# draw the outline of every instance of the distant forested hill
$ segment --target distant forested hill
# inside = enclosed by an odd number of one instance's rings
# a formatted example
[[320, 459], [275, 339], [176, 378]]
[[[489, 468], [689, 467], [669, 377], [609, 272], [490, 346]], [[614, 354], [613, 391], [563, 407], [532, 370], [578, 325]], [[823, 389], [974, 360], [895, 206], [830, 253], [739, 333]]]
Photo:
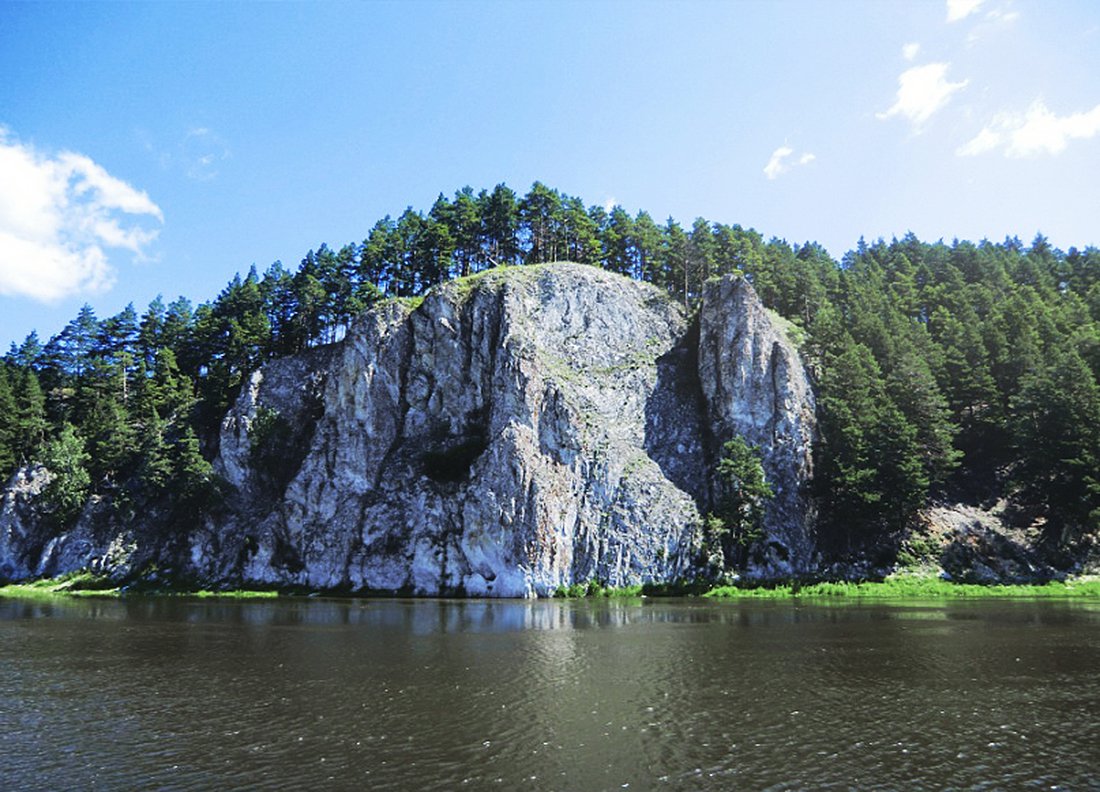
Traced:
[[821, 438], [816, 450], [815, 479], [824, 533], [839, 554], [904, 532], [933, 495], [982, 502], [1008, 497], [1013, 509], [1043, 530], [1043, 541], [1053, 550], [1071, 550], [1100, 528], [1100, 250], [1054, 250], [1040, 234], [1032, 241], [925, 243], [913, 237], [858, 245], [837, 263], [818, 245], [765, 239], [756, 231], [697, 218], [687, 229], [671, 218], [658, 224], [647, 212], [604, 211], [537, 182], [522, 198], [503, 185], [477, 193], [466, 187], [428, 209], [380, 219], [360, 242], [310, 251], [294, 271], [277, 262], [263, 272], [234, 277], [214, 300], [195, 305], [183, 296], [168, 304], [158, 297], [140, 314], [132, 308], [102, 320], [86, 305], [62, 332], [44, 343], [33, 333], [9, 351], [0, 366], [0, 472], [5, 478], [23, 463], [44, 462], [56, 475], [46, 495], [59, 530], [72, 521], [89, 495], [99, 495], [125, 515], [156, 501], [182, 522], [217, 503], [220, 491], [208, 461], [216, 453], [216, 426], [248, 374], [266, 359], [338, 341], [357, 312], [383, 298], [416, 298], [435, 284], [497, 266], [572, 260], [655, 283], [691, 307], [707, 278], [741, 270], [767, 305], [790, 321], [816, 385]]

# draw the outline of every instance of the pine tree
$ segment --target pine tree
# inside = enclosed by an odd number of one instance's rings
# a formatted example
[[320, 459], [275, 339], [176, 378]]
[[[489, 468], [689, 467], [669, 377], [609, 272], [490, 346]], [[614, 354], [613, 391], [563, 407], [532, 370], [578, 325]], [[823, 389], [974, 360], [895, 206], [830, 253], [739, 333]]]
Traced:
[[633, 244], [634, 232], [634, 221], [621, 206], [616, 205], [612, 208], [600, 235], [602, 258], [606, 269], [620, 274], [637, 276], [637, 268]]
[[45, 439], [48, 425], [46, 414], [46, 400], [39, 383], [36, 373], [31, 369], [26, 369], [16, 374], [12, 385], [16, 404], [15, 439], [13, 449], [17, 457], [17, 462], [28, 462], [33, 460]]
[[827, 353], [820, 376], [818, 401], [820, 441], [817, 451], [816, 484], [827, 513], [852, 542], [861, 533], [897, 530], [906, 524], [923, 501], [929, 482], [922, 461], [917, 432], [890, 397], [874, 357], [866, 346], [846, 340], [841, 348]]
[[185, 517], [194, 518], [194, 510], [203, 511], [212, 504], [217, 494], [213, 467], [201, 454], [198, 439], [190, 427], [185, 425], [172, 450], [171, 469], [171, 478], [174, 492], [178, 495], [178, 501]]
[[453, 277], [453, 260], [455, 244], [449, 228], [446, 224], [430, 218], [424, 221], [416, 241], [415, 259], [417, 263], [417, 292], [421, 293], [429, 288]]
[[559, 244], [562, 240], [562, 228], [564, 224], [562, 198], [559, 192], [551, 189], [539, 182], [535, 182], [529, 192], [519, 203], [518, 210], [521, 232], [529, 245], [525, 263], [544, 263], [559, 260], [559, 255], [565, 251], [559, 249]]
[[17, 447], [18, 441], [18, 433], [16, 400], [10, 381], [8, 364], [0, 360], [0, 482], [5, 483], [16, 466], [18, 459]]
[[154, 410], [143, 423], [138, 453], [137, 472], [138, 491], [146, 497], [157, 497], [164, 492], [172, 478], [173, 469], [169, 446], [165, 438], [166, 423]]
[[519, 222], [519, 208], [516, 194], [504, 184], [498, 184], [490, 193], [483, 191], [479, 194], [477, 201], [482, 224], [480, 238], [481, 236], [482, 259], [487, 266], [498, 266], [518, 263], [521, 257], [521, 248], [518, 240]]
[[22, 369], [32, 368], [38, 365], [44, 350], [36, 331], [31, 331], [20, 345], [16, 348], [13, 341], [12, 348], [8, 355], [9, 362]]
[[762, 242], [758, 234], [754, 232], [747, 232], [738, 225], [715, 224], [713, 233], [715, 246], [716, 274], [722, 275], [735, 272], [740, 272], [750, 276], [759, 270]]
[[1064, 532], [1054, 538], [1064, 542], [1075, 531], [1090, 524], [1090, 517], [1100, 505], [1100, 390], [1089, 368], [1074, 349], [1054, 349], [1045, 365], [1024, 377], [1019, 394], [1013, 401], [1012, 428], [1020, 462], [1013, 476], [1024, 497], [1045, 507], [1053, 530]]
[[586, 264], [597, 264], [600, 260], [602, 253], [599, 235], [599, 227], [590, 210], [586, 210], [580, 198], [568, 197], [563, 200], [562, 217], [562, 231], [564, 242], [563, 259]]
[[398, 218], [395, 230], [395, 236], [397, 256], [391, 286], [393, 296], [402, 297], [414, 296], [420, 293], [421, 264], [417, 257], [420, 251], [420, 237], [424, 229], [425, 222], [422, 216], [408, 207]]
[[744, 559], [748, 548], [763, 536], [763, 523], [766, 501], [774, 496], [774, 490], [766, 480], [758, 448], [747, 444], [743, 437], [736, 436], [723, 445], [723, 453], [716, 467], [715, 482], [714, 512], [707, 518], [708, 539], [712, 546], [711, 556], [720, 547], [724, 567], [737, 564]]
[[[295, 335], [295, 317], [297, 309], [292, 273], [286, 270], [280, 261], [276, 261], [265, 272], [260, 282], [260, 290], [271, 336], [270, 347], [271, 354], [278, 356], [289, 354], [300, 351]], [[369, 289], [375, 289], [372, 282]], [[154, 366], [150, 361], [149, 368]]]
[[887, 381], [888, 394], [916, 433], [916, 441], [925, 475], [930, 482], [942, 482], [959, 464], [961, 453], [954, 448], [953, 440], [958, 428], [952, 423], [948, 406], [926, 361], [910, 350], [902, 353]]
[[137, 337], [138, 359], [144, 363], [147, 369], [152, 368], [157, 350], [165, 345], [164, 332], [166, 317], [166, 308], [161, 295], [156, 296], [140, 319]]
[[682, 228], [673, 218], [669, 217], [663, 230], [662, 244], [660, 250], [660, 260], [661, 280], [669, 291], [681, 300], [687, 309], [689, 303], [689, 283], [690, 277], [688, 255], [689, 240]]
[[995, 383], [992, 376], [986, 349], [979, 331], [980, 321], [975, 313], [965, 307], [955, 314], [940, 306], [933, 314], [930, 323], [934, 337], [943, 350], [943, 368], [938, 377], [953, 414], [965, 431], [973, 431], [984, 421], [995, 418], [995, 412], [998, 402]]
[[45, 354], [51, 358], [50, 364], [62, 374], [72, 378], [80, 378], [89, 363], [100, 331], [100, 324], [91, 306], [85, 303], [79, 311], [77, 317], [72, 320], [60, 334], [52, 339], [46, 346]]
[[483, 221], [480, 213], [481, 205], [468, 185], [455, 193], [447, 222], [454, 243], [458, 277], [464, 277], [482, 268], [480, 239]]
[[131, 472], [137, 436], [129, 415], [120, 403], [110, 397], [102, 397], [93, 407], [84, 425], [84, 432], [87, 439], [86, 446], [90, 453], [89, 461], [86, 466], [93, 482], [115, 483]]
[[662, 232], [649, 214], [640, 210], [634, 219], [630, 243], [636, 265], [635, 277], [667, 289], [668, 285], [658, 265], [661, 256]]
[[71, 424], [65, 423], [56, 437], [46, 443], [42, 450], [41, 462], [53, 476], [43, 492], [43, 497], [57, 528], [63, 529], [71, 525], [81, 511], [87, 499], [91, 482], [87, 467], [89, 460], [84, 440]]
[[99, 326], [92, 352], [92, 357], [112, 363], [119, 362], [125, 355], [131, 366], [136, 356], [139, 333], [139, 328], [137, 314], [131, 302], [118, 314], [102, 321]]
[[161, 346], [173, 349], [179, 356], [189, 341], [193, 330], [194, 312], [191, 302], [187, 298], [180, 296], [169, 305], [166, 312], [162, 334]]
[[703, 218], [699, 217], [694, 220], [689, 237], [688, 254], [688, 265], [690, 285], [688, 290], [691, 302], [697, 300], [701, 294], [702, 284], [717, 272], [717, 247], [710, 223]]

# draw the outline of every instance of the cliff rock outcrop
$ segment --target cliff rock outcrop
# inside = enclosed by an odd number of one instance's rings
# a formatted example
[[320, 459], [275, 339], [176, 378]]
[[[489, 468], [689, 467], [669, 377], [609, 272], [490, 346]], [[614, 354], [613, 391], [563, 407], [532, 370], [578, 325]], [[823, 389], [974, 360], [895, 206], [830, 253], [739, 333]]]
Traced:
[[[213, 585], [273, 585], [354, 591], [375, 590], [503, 596], [544, 595], [560, 585], [593, 580], [610, 586], [672, 580], [697, 574], [703, 515], [714, 506], [714, 464], [724, 442], [739, 434], [758, 447], [775, 494], [767, 506], [764, 537], [744, 572], [766, 577], [810, 572], [814, 566], [813, 514], [806, 495], [815, 427], [813, 395], [797, 353], [745, 281], [731, 276], [706, 284], [697, 318], [653, 287], [580, 264], [499, 269], [442, 285], [417, 304], [390, 300], [361, 315], [338, 345], [268, 363], [251, 376], [223, 423], [216, 469], [233, 487], [224, 508], [192, 527], [182, 542], [157, 550], [141, 543], [142, 526], [127, 526], [137, 546], [163, 569]], [[0, 523], [0, 562], [8, 578], [59, 567], [33, 523], [32, 510], [10, 491]], [[107, 534], [88, 544], [85, 562], [109, 571], [134, 567], [135, 558], [109, 561], [119, 537]], [[70, 553], [62, 566], [78, 565]]]

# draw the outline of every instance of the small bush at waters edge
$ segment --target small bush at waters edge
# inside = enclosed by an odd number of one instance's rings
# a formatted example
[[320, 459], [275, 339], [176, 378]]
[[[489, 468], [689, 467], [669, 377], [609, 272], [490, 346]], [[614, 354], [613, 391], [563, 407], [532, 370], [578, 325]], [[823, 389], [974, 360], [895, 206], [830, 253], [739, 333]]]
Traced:
[[638, 597], [643, 595], [643, 585], [616, 587], [604, 586], [595, 581], [589, 581], [585, 583], [575, 583], [569, 586], [558, 586], [552, 596], [558, 598], [576, 599], [594, 597], [615, 598], [624, 597], [622, 598]]

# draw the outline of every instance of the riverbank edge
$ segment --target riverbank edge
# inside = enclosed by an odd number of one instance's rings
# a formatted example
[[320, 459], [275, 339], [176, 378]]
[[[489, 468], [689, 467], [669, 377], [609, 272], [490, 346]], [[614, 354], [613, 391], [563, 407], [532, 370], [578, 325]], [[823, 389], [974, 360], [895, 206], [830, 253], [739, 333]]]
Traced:
[[[562, 599], [696, 597], [725, 600], [738, 599], [767, 600], [815, 599], [824, 600], [860, 599], [877, 600], [917, 600], [1003, 598], [1032, 599], [1100, 598], [1100, 576], [1090, 575], [1039, 584], [977, 584], [955, 583], [937, 577], [907, 574], [890, 576], [880, 581], [823, 581], [811, 582], [789, 581], [758, 584], [716, 585], [701, 581], [610, 587], [593, 582], [557, 588], [551, 597]], [[0, 598], [43, 599], [62, 597], [87, 598], [117, 598], [141, 596], [239, 600], [268, 600], [281, 597], [320, 595], [341, 598], [367, 598], [412, 596], [410, 592], [370, 592], [236, 589], [218, 590], [166, 585], [133, 585], [121, 587], [109, 579], [85, 571], [57, 577], [0, 586]]]
[[1058, 599], [1065, 598], [1100, 598], [1100, 576], [1091, 575], [1038, 584], [972, 584], [951, 582], [935, 576], [910, 575], [892, 575], [880, 581], [792, 581], [719, 585], [706, 582], [685, 582], [617, 588], [600, 586], [592, 583], [559, 588], [553, 596], [568, 599], [600, 597], [662, 597], [681, 596], [714, 599], [741, 599], [772, 600], [803, 599], [857, 599], [902, 600], [1004, 598]]
[[263, 600], [277, 598], [282, 594], [275, 590], [221, 590], [142, 586], [138, 587], [130, 586], [122, 587], [110, 579], [87, 572], [77, 572], [53, 578], [45, 578], [29, 582], [11, 583], [0, 586], [0, 598], [35, 599], [49, 599], [61, 597], [74, 598], [120, 598], [130, 595], [149, 595], [161, 597], [178, 597], [203, 599]]

